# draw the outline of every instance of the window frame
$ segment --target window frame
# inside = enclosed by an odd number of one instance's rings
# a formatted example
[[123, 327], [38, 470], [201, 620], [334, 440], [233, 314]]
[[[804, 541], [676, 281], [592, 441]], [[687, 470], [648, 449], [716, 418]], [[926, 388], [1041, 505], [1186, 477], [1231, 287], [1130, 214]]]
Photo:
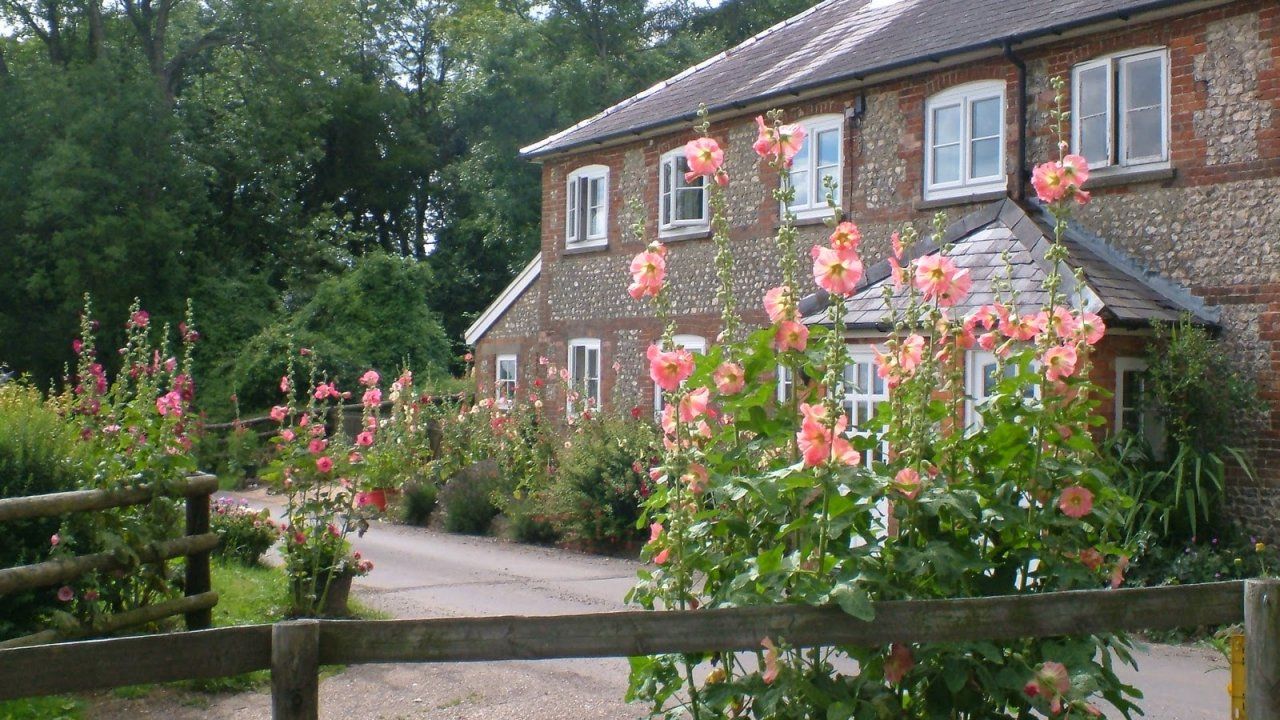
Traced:
[[[706, 354], [708, 345], [706, 338], [702, 336], [689, 334], [673, 335], [672, 342], [674, 347], [686, 349], [693, 354]], [[665, 408], [664, 390], [654, 381], [653, 386], [653, 406], [655, 419], [660, 421], [662, 412]]]
[[[988, 192], [1006, 191], [1008, 186], [1006, 147], [1007, 139], [1007, 83], [1001, 79], [963, 84], [937, 93], [925, 100], [924, 110], [923, 181], [923, 200], [949, 199]], [[972, 146], [975, 140], [972, 134], [972, 104], [993, 98], [999, 101], [997, 146], [999, 150], [997, 162], [998, 172], [991, 176], [971, 177], [972, 162]], [[940, 183], [933, 181], [936, 125], [933, 121], [935, 110], [956, 106], [961, 108], [961, 125], [959, 139], [960, 180]], [[991, 139], [989, 135], [978, 139]]]
[[[576, 390], [580, 392], [582, 398], [588, 409], [592, 407], [598, 410], [602, 407], [603, 383], [603, 361], [601, 340], [597, 338], [572, 338], [567, 344], [567, 351], [566, 368], [569, 374], [568, 383], [568, 390], [566, 394], [566, 411], [568, 416], [572, 417], [576, 414], [572, 397], [572, 392]], [[575, 350], [580, 347], [584, 348], [589, 370], [591, 354], [594, 350], [595, 362], [595, 374], [593, 378], [588, 374], [584, 375], [584, 384], [588, 384], [594, 379], [596, 386], [596, 392], [593, 396], [588, 394], [585, 387], [580, 389], [576, 384], [577, 368], [575, 360]], [[585, 402], [592, 399], [594, 403]]]
[[[869, 407], [868, 419], [875, 416], [879, 405], [890, 401], [890, 391], [887, 381], [879, 377], [874, 351], [870, 348], [851, 347], [848, 352], [846, 368], [839, 381], [841, 408], [848, 420], [847, 431], [848, 436], [865, 436], [868, 432], [855, 422], [849, 411], [851, 403], [867, 403]], [[863, 364], [867, 366], [869, 387], [867, 393], [855, 393], [850, 391], [850, 385], [845, 381], [850, 367]], [[873, 449], [862, 453], [863, 465], [869, 467], [873, 461], [886, 462], [889, 456], [888, 442], [881, 442], [879, 452]], [[878, 379], [884, 391], [877, 394], [874, 389]]]
[[[965, 362], [965, 371], [964, 424], [967, 429], [974, 430], [981, 427], [981, 418], [977, 411], [977, 405], [991, 397], [982, 392], [982, 376], [978, 371], [982, 366], [991, 362], [1008, 367], [1009, 363], [1001, 363], [999, 358], [991, 351], [974, 349], [966, 351]], [[1031, 387], [1032, 392], [1030, 396], [1024, 396], [1024, 400], [1039, 400], [1041, 393], [1041, 385], [1037, 383]], [[1036, 360], [1031, 363], [1030, 371], [1034, 372], [1038, 371], [1040, 361]]]
[[[785, 207], [798, 219], [809, 219], [830, 216], [831, 210], [826, 201], [826, 192], [818, 180], [817, 134], [833, 130], [837, 131], [837, 152], [836, 171], [837, 185], [835, 197], [837, 208], [843, 209], [845, 152], [845, 117], [841, 114], [823, 114], [801, 119], [796, 123], [805, 129], [804, 147], [807, 151], [807, 167], [799, 170], [807, 173], [809, 198], [807, 203], [793, 203]], [[792, 168], [793, 174], [798, 169]]]
[[[659, 232], [659, 237], [665, 239], [678, 239], [682, 237], [706, 234], [710, 228], [709, 190], [706, 177], [699, 177], [702, 205], [702, 218], [694, 220], [668, 220], [666, 216], [668, 192], [673, 193], [682, 188], [674, 186], [669, 192], [664, 185], [669, 166], [673, 181], [683, 181], [683, 173], [680, 169], [679, 161], [685, 159], [684, 145], [663, 154], [658, 165], [658, 201], [657, 205]], [[672, 193], [673, 210], [675, 197]]]
[[[1082, 73], [1101, 67], [1107, 68], [1106, 108], [1107, 118], [1107, 160], [1105, 164], [1090, 163], [1090, 171], [1104, 175], [1119, 172], [1170, 168], [1171, 88], [1170, 58], [1168, 47], [1143, 47], [1110, 54], [1073, 66], [1071, 77], [1071, 145], [1073, 153], [1081, 154], [1081, 127], [1079, 109], [1082, 93], [1080, 87]], [[1129, 108], [1124, 107], [1124, 66], [1157, 57], [1161, 63], [1162, 78], [1161, 89], [1161, 151], [1160, 155], [1131, 159], [1125, 158], [1129, 135], [1124, 131]]]
[[[507, 409], [511, 407], [517, 392], [519, 372], [519, 360], [517, 354], [503, 353], [495, 356], [495, 372], [494, 395], [497, 406], [503, 409]], [[503, 364], [508, 362], [512, 364], [512, 373], [510, 379], [503, 379], [502, 374]], [[504, 398], [503, 385], [510, 385], [508, 393]]]
[[785, 404], [793, 401], [795, 390], [795, 385], [791, 370], [789, 366], [778, 364], [775, 375], [775, 398], [779, 404]]
[[[603, 247], [608, 245], [610, 195], [609, 178], [610, 174], [608, 166], [596, 164], [577, 168], [566, 177], [565, 186], [565, 248], [570, 249]], [[597, 181], [603, 184], [602, 200], [599, 206], [586, 205], [584, 209], [578, 207], [581, 200], [592, 198], [591, 183]], [[597, 206], [600, 230], [594, 234], [590, 232], [590, 210]], [[586, 196], [579, 194], [578, 188], [579, 182], [586, 180]]]

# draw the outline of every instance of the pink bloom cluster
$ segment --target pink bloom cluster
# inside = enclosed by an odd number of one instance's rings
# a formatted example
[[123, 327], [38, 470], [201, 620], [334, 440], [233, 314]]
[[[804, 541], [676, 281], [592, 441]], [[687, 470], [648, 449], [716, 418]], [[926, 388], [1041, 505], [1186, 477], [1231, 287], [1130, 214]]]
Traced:
[[844, 433], [849, 419], [841, 412], [832, 424], [827, 414], [828, 408], [821, 404], [806, 404], [801, 404], [803, 419], [801, 428], [797, 435], [797, 444], [802, 453], [804, 464], [809, 467], [816, 467], [834, 461], [839, 464], [853, 466], [860, 463], [860, 455], [852, 448]]
[[1090, 201], [1090, 193], [1081, 188], [1089, 176], [1088, 162], [1082, 157], [1077, 155], [1067, 155], [1060, 161], [1052, 161], [1040, 164], [1033, 169], [1032, 184], [1040, 201], [1050, 204], [1073, 198], [1081, 206]]
[[757, 116], [756, 120], [758, 132], [758, 136], [753, 146], [753, 150], [762, 158], [771, 163], [781, 161], [785, 166], [790, 167], [795, 156], [801, 149], [807, 133], [802, 126], [796, 124], [782, 125], [776, 128], [768, 124], [763, 116]]
[[686, 182], [691, 183], [700, 177], [710, 178], [722, 187], [728, 185], [729, 177], [723, 167], [724, 159], [724, 152], [713, 138], [702, 137], [692, 141], [686, 144], [684, 152], [689, 171], [685, 175]]
[[632, 298], [637, 300], [649, 297], [656, 297], [662, 289], [666, 274], [666, 247], [658, 242], [654, 242], [644, 251], [640, 253], [631, 261], [630, 270], [632, 277], [632, 282], [628, 289], [628, 293]]

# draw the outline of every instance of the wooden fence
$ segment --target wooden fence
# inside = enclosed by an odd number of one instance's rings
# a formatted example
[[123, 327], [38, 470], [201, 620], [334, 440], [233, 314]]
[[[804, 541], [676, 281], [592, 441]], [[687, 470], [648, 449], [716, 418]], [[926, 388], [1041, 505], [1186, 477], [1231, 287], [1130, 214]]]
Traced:
[[880, 646], [892, 643], [958, 642], [1148, 630], [1244, 622], [1246, 627], [1248, 712], [1251, 720], [1280, 720], [1280, 580], [1254, 580], [1161, 588], [1068, 592], [986, 598], [875, 603], [875, 620], [860, 621], [833, 607], [779, 606], [664, 612], [637, 611], [544, 617], [507, 617], [374, 621], [305, 620], [164, 635], [78, 642], [0, 651], [0, 700], [155, 682], [215, 678], [270, 668], [275, 720], [315, 720], [318, 716], [318, 670], [321, 665], [403, 662], [457, 662], [637, 656], [650, 654], [757, 650], [766, 635], [792, 646]]
[[[209, 554], [218, 543], [218, 537], [210, 531], [210, 495], [218, 488], [217, 478], [208, 474], [188, 477], [172, 496], [186, 498], [186, 536], [140, 549], [138, 555], [141, 563], [155, 563], [185, 555], [185, 597], [158, 603], [107, 617], [91, 629], [84, 629], [79, 635], [114, 632], [180, 614], [184, 615], [187, 630], [204, 630], [212, 625], [212, 608], [219, 598], [211, 589]], [[0, 499], [0, 522], [56, 517], [67, 514], [146, 504], [157, 495], [153, 487], [141, 486], [122, 490], [92, 490]], [[92, 572], [127, 569], [127, 565], [110, 553], [62, 558], [24, 566], [0, 569], [0, 595], [65, 584]], [[0, 648], [10, 648], [51, 642], [69, 638], [57, 630], [46, 630], [32, 635], [0, 642]]]

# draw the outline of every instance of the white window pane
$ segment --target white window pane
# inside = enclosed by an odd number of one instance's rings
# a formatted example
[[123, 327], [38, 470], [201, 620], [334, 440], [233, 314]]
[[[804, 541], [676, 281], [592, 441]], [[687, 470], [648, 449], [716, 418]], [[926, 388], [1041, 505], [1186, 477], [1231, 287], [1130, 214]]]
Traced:
[[933, 184], [956, 182], [960, 180], [960, 145], [949, 145], [942, 147], [937, 147], [932, 152], [932, 180]]
[[1078, 75], [1078, 112], [1081, 117], [1089, 116], [1107, 112], [1108, 108], [1107, 86], [1108, 82], [1109, 66], [1101, 65], [1081, 71]]
[[950, 143], [960, 142], [962, 122], [961, 109], [959, 105], [935, 109], [933, 113], [933, 142], [934, 146]]
[[1000, 174], [1000, 147], [998, 138], [988, 138], [990, 139], [975, 140], [971, 146], [971, 159], [970, 178], [990, 177]]
[[1131, 109], [1161, 105], [1164, 93], [1163, 70], [1163, 60], [1160, 56], [1124, 63], [1125, 80], [1125, 107]]
[[805, 141], [794, 157], [792, 166], [793, 170], [805, 170], [809, 168], [809, 160], [811, 141]]
[[997, 385], [1000, 378], [996, 363], [984, 364], [981, 368], [981, 372], [983, 380], [982, 391], [982, 398], [988, 398], [995, 394]]
[[978, 138], [996, 136], [1000, 134], [1000, 98], [988, 98], [973, 102], [971, 106], [971, 133], [973, 137]]
[[703, 216], [703, 189], [696, 188], [683, 188], [677, 192], [677, 198], [675, 220], [700, 220]]
[[601, 208], [592, 206], [589, 212], [589, 218], [588, 235], [598, 235], [603, 234], [602, 225], [602, 219]]
[[810, 205], [809, 171], [792, 171], [792, 183], [795, 191], [794, 196], [793, 205]]
[[1080, 122], [1080, 153], [1092, 166], [1110, 164], [1107, 136], [1109, 131], [1109, 116], [1104, 114], [1083, 118]]
[[839, 163], [839, 131], [835, 129], [824, 131], [818, 133], [816, 142], [817, 150], [817, 166], [835, 165]]
[[599, 177], [590, 181], [591, 206], [596, 207], [602, 206], [604, 202], [605, 188], [605, 181]]
[[1162, 109], [1157, 107], [1133, 110], [1126, 113], [1126, 159], [1158, 157], [1162, 155]]

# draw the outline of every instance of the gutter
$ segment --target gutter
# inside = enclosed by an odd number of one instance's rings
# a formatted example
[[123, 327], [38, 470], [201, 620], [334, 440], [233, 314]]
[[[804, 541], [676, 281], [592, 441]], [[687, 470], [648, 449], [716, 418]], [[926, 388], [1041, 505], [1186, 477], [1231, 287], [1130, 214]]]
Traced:
[[[732, 116], [739, 115], [753, 107], [766, 105], [780, 97], [794, 98], [820, 90], [834, 91], [833, 86], [850, 83], [852, 87], [867, 86], [872, 77], [910, 69], [914, 67], [936, 69], [947, 58], [968, 54], [989, 56], [992, 50], [1015, 44], [1025, 46], [1032, 40], [1057, 39], [1071, 32], [1114, 21], [1129, 23], [1136, 15], [1153, 13], [1183, 6], [1188, 13], [1228, 4], [1232, 0], [1155, 0], [1140, 6], [1123, 11], [1088, 16], [1036, 30], [1020, 36], [1011, 36], [1002, 40], [990, 40], [946, 50], [942, 52], [911, 57], [872, 68], [844, 73], [825, 80], [794, 84], [753, 98], [708, 105], [708, 112], [713, 115]], [[529, 160], [571, 152], [589, 146], [602, 146], [621, 139], [633, 139], [695, 119], [699, 116], [695, 110], [678, 115], [598, 136], [552, 149], [537, 149], [545, 140], [522, 149], [519, 156]], [[610, 108], [601, 113], [600, 118], [609, 113]]]
[[1013, 191], [1015, 201], [1025, 200], [1025, 188], [1028, 178], [1028, 145], [1027, 141], [1028, 123], [1028, 73], [1025, 61], [1013, 51], [1014, 38], [1007, 38], [1003, 44], [1003, 56], [1018, 70], [1018, 100], [1019, 116], [1018, 121], [1016, 182]]

